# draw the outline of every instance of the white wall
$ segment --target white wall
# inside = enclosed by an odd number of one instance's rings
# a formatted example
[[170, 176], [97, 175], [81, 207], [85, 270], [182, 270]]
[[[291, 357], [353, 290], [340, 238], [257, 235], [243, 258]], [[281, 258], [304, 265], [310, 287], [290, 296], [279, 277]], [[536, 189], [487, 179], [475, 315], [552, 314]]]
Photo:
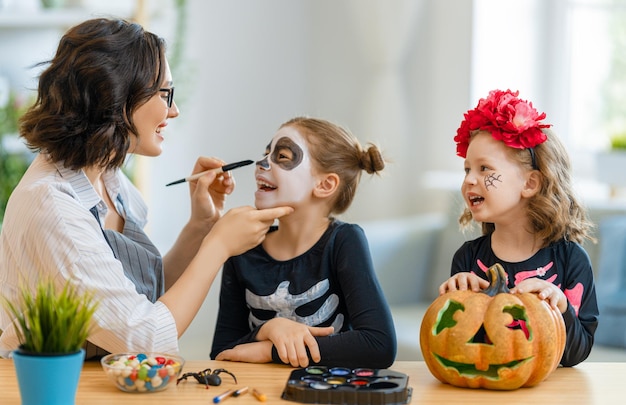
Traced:
[[[380, 179], [364, 177], [354, 203], [345, 218], [355, 221], [446, 210], [449, 203], [447, 187], [424, 187], [423, 176], [427, 170], [461, 170], [461, 160], [455, 156], [453, 138], [463, 112], [470, 107], [471, 2], [464, 0], [313, 0], [303, 1], [281, 0], [190, 0], [185, 47], [185, 75], [174, 78], [181, 115], [168, 126], [163, 156], [149, 161], [149, 179], [146, 185], [151, 207], [151, 235], [164, 252], [172, 244], [189, 213], [187, 187], [183, 186], [165, 188], [163, 184], [188, 174], [199, 154], [219, 156], [227, 161], [260, 158], [266, 145], [279, 125], [291, 117], [304, 114], [326, 118], [346, 126], [364, 142], [377, 142], [391, 162]], [[218, 279], [199, 314], [181, 341], [181, 348], [197, 347], [198, 339], [206, 338], [206, 356], [209, 350], [217, 309]], [[253, 203], [254, 181], [252, 167], [236, 170], [237, 189], [228, 202], [229, 207]], [[149, 29], [159, 33], [159, 24], [153, 20]], [[194, 351], [195, 359], [204, 355]]]
[[[471, 2], [463, 0], [361, 0], [353, 1], [313, 0], [309, 1], [271, 0], [260, 2], [253, 0], [191, 1], [185, 53], [189, 58], [184, 67], [189, 74], [175, 78], [181, 116], [169, 126], [162, 156], [151, 161], [148, 187], [153, 218], [151, 232], [162, 246], [168, 246], [188, 215], [186, 187], [164, 188], [166, 182], [188, 174], [198, 154], [218, 156], [228, 161], [259, 158], [279, 125], [293, 116], [303, 114], [327, 118], [350, 128], [363, 143], [371, 141], [380, 145], [391, 162], [380, 179], [364, 176], [354, 204], [346, 216], [350, 220], [400, 216], [442, 209], [441, 191], [422, 189], [422, 174], [427, 170], [448, 170], [462, 167], [454, 154], [453, 136], [463, 113], [469, 106]], [[238, 187], [229, 202], [230, 206], [253, 203], [253, 169], [249, 167], [235, 171]], [[401, 42], [404, 48], [398, 50], [395, 42]], [[158, 32], [158, 25], [153, 24], [152, 29]]]
[[[185, 24], [184, 63], [175, 70], [176, 100], [182, 114], [168, 126], [163, 154], [155, 159], [136, 159], [143, 177], [140, 183], [150, 207], [149, 233], [163, 253], [169, 249], [189, 215], [188, 191], [186, 185], [164, 188], [167, 182], [188, 175], [198, 155], [218, 156], [227, 161], [260, 158], [266, 145], [280, 124], [296, 115], [308, 115], [326, 118], [348, 127], [363, 143], [374, 142], [381, 147], [390, 162], [380, 178], [364, 176], [354, 204], [344, 218], [353, 222], [447, 210], [449, 193], [445, 178], [432, 177], [425, 184], [423, 175], [430, 170], [461, 170], [461, 161], [455, 156], [452, 138], [465, 110], [470, 108], [471, 0], [188, 0], [188, 15]], [[1, 48], [19, 57], [19, 50], [28, 50], [27, 55], [11, 64], [4, 57], [0, 65], [0, 74], [8, 72], [14, 81], [28, 82], [37, 72], [23, 70], [24, 65], [50, 57], [62, 32], [53, 30], [51, 35], [43, 36], [41, 31], [28, 38], [18, 29], [0, 30]], [[218, 282], [216, 283], [199, 314], [181, 341], [184, 355], [189, 340], [206, 339], [206, 353], [192, 353], [195, 359], [208, 354], [217, 307]], [[154, 0], [149, 2], [148, 29], [166, 38], [172, 47], [175, 42], [173, 0]], [[236, 171], [237, 189], [228, 202], [228, 207], [253, 203], [254, 181], [252, 167]], [[108, 14], [106, 6], [99, 8], [96, 1], [83, 0], [97, 15]], [[9, 46], [17, 35], [22, 45]]]
[[[140, 183], [151, 208], [151, 221], [149, 231], [161, 249], [169, 247], [189, 213], [186, 186], [165, 188], [164, 183], [188, 174], [199, 155], [215, 155], [228, 161], [260, 158], [268, 141], [281, 123], [296, 115], [308, 115], [326, 118], [348, 127], [363, 143], [374, 142], [381, 147], [390, 163], [380, 178], [364, 176], [354, 204], [345, 216], [349, 220], [396, 217], [418, 213], [446, 210], [446, 196], [432, 179], [425, 188], [423, 174], [430, 170], [460, 170], [460, 161], [454, 154], [453, 136], [464, 111], [470, 106], [471, 1], [457, 0], [189, 0], [184, 33], [183, 63], [175, 70], [176, 99], [182, 114], [168, 126], [163, 155], [155, 159], [137, 159], [142, 176]], [[88, 9], [56, 12], [52, 20], [44, 13], [0, 11], [0, 75], [9, 78], [15, 90], [34, 89], [39, 69], [27, 69], [32, 64], [49, 59], [54, 53], [58, 40], [66, 28], [87, 18], [118, 13], [126, 17], [133, 13], [133, 3], [111, 0], [104, 4], [95, 0], [81, 0]], [[172, 0], [148, 0], [148, 29], [165, 37], [172, 48], [176, 42], [174, 26], [176, 15]], [[229, 201], [229, 207], [253, 203], [253, 169], [249, 167], [236, 171], [238, 188]]]

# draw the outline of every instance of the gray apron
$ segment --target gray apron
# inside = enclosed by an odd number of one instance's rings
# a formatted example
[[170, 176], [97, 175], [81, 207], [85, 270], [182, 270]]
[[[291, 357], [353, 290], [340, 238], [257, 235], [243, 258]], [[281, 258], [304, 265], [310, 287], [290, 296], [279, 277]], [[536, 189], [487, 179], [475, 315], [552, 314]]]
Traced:
[[[126, 211], [123, 200], [118, 194], [118, 210], [125, 219], [124, 227], [122, 233], [107, 229], [102, 229], [104, 236], [112, 250], [116, 259], [121, 262], [126, 277], [130, 279], [135, 286], [137, 293], [145, 295], [153, 304], [164, 292], [164, 278], [162, 258], [158, 250], [153, 244], [143, 230], [137, 224], [133, 217]], [[99, 358], [109, 353], [105, 350], [87, 341], [85, 346], [86, 354], [85, 359]], [[93, 207], [90, 211], [100, 223], [97, 208]]]

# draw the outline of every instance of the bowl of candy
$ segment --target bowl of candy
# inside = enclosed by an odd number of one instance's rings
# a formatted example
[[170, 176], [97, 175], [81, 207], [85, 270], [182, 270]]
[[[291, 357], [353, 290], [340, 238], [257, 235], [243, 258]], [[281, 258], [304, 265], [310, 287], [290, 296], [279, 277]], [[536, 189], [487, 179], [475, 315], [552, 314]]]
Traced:
[[184, 364], [184, 359], [178, 355], [159, 353], [119, 353], [115, 354], [109, 354], [101, 359], [102, 366], [107, 376], [115, 385], [119, 389], [126, 392], [154, 392], [164, 390], [173, 382], [175, 386], [177, 377], [180, 375]]

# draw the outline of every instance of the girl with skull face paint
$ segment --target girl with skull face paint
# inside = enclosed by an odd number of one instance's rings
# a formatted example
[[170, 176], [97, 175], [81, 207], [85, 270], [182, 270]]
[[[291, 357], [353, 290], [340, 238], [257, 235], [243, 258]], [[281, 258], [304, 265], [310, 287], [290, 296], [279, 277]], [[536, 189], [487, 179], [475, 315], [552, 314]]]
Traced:
[[263, 158], [256, 163], [257, 190], [255, 194], [255, 205], [259, 209], [277, 206], [292, 206], [295, 212], [280, 219], [279, 225], [272, 228], [262, 244], [243, 254], [230, 259], [224, 266], [220, 299], [220, 306], [211, 355], [213, 359], [252, 362], [277, 362], [302, 367], [315, 363], [331, 366], [386, 368], [394, 362], [396, 350], [395, 332], [389, 309], [375, 275], [366, 238], [362, 229], [358, 225], [341, 222], [332, 216], [346, 211], [352, 202], [362, 170], [372, 174], [384, 169], [384, 161], [377, 147], [371, 144], [365, 151], [355, 137], [342, 128], [327, 121], [310, 118], [294, 118], [281, 126], [266, 149]]
[[476, 108], [467, 112], [455, 138], [458, 155], [465, 158], [465, 178], [461, 188], [467, 206], [460, 219], [461, 226], [469, 226], [473, 220], [482, 224], [483, 236], [462, 245], [454, 255], [451, 272], [452, 276], [440, 286], [440, 294], [450, 291], [471, 289], [477, 291], [488, 286], [487, 269], [499, 262], [507, 272], [511, 293], [533, 292], [563, 314], [567, 334], [565, 350], [561, 360], [562, 366], [573, 366], [586, 359], [591, 350], [598, 321], [598, 308], [590, 259], [580, 243], [589, 236], [590, 224], [583, 209], [574, 195], [567, 152], [557, 137], [542, 122], [546, 113], [539, 114], [529, 102], [518, 99], [517, 92], [493, 90], [486, 99], [481, 99]]

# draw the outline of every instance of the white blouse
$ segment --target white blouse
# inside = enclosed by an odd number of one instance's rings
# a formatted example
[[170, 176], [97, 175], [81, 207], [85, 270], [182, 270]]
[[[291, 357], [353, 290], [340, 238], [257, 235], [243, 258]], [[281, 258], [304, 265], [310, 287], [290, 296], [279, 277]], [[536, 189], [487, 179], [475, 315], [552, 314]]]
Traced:
[[[95, 328], [88, 341], [110, 352], [136, 351], [178, 353], [178, 337], [175, 321], [169, 309], [159, 301], [152, 303], [145, 295], [137, 293], [134, 285], [125, 275], [121, 264], [116, 258], [103, 235], [102, 229], [90, 209], [97, 206], [100, 218], [105, 218], [107, 208], [82, 170], [74, 171], [50, 161], [43, 153], [35, 159], [10, 197], [0, 235], [0, 295], [14, 303], [23, 284], [34, 290], [37, 280], [48, 277], [61, 286], [69, 279], [81, 291], [92, 291], [99, 304], [94, 316]], [[135, 220], [144, 228], [147, 218], [147, 208], [139, 192], [120, 169], [104, 173], [103, 179], [112, 201], [116, 201], [118, 193]], [[9, 314], [0, 305], [0, 330], [4, 331], [0, 337], [0, 356], [7, 357], [19, 344]]]

